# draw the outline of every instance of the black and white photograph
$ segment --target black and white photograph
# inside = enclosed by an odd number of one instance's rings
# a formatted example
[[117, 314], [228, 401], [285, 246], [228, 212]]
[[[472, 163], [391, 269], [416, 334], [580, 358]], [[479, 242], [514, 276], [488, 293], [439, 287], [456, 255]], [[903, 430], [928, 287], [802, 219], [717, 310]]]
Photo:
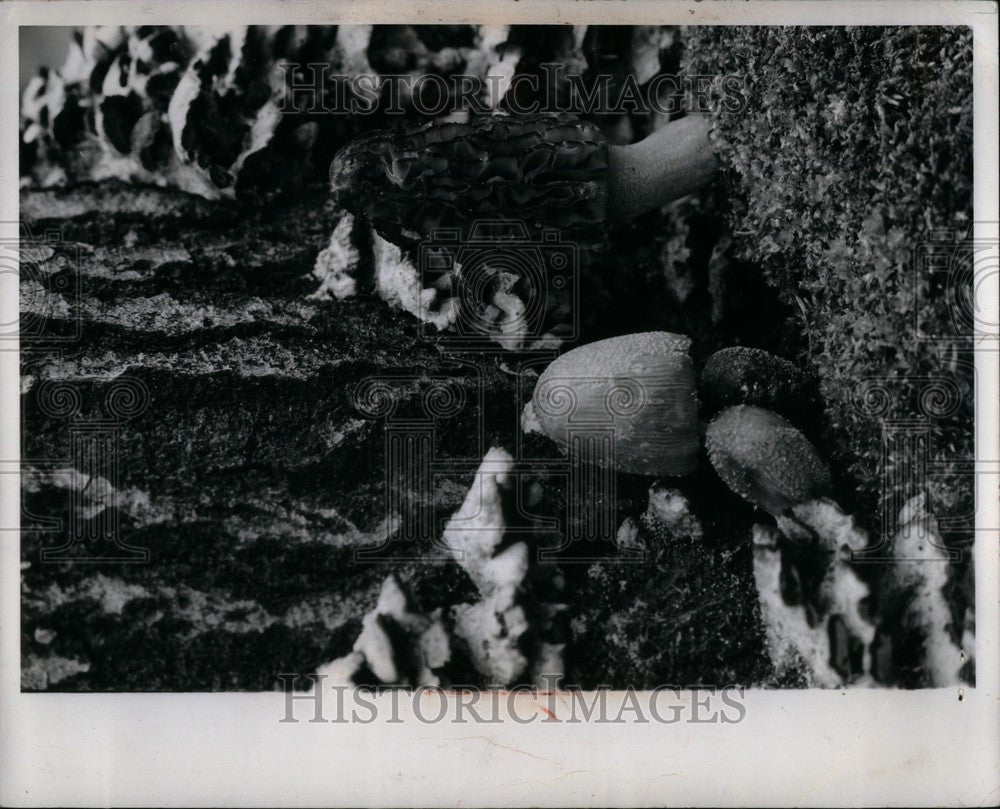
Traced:
[[[89, 695], [270, 693], [267, 731], [375, 716], [389, 695], [427, 724], [480, 720], [499, 699], [517, 717], [511, 695], [531, 696], [536, 720], [644, 722], [679, 736], [688, 722], [737, 727], [752, 714], [748, 694], [947, 694], [956, 709], [995, 680], [996, 445], [996, 414], [980, 404], [996, 387], [998, 238], [980, 194], [996, 194], [996, 141], [982, 163], [983, 126], [996, 135], [995, 109], [977, 100], [983, 58], [996, 88], [996, 52], [970, 24], [841, 19], [839, 24], [796, 24], [775, 11], [767, 24], [729, 13], [721, 23], [647, 5], [643, 22], [617, 20], [622, 4], [585, 3], [552, 21], [461, 22], [381, 11], [367, 23], [334, 14], [239, 14], [134, 15], [19, 25], [5, 81], [17, 81], [17, 213], [0, 223], [4, 297], [18, 302], [0, 346], [17, 380], [3, 480], [16, 505], [2, 525], [20, 564], [3, 579], [18, 602], [2, 623], [14, 651], [21, 698], [80, 700]], [[637, 802], [675, 801], [663, 783]], [[954, 4], [993, 18], [996, 3]], [[850, 798], [890, 806], [880, 791]]]

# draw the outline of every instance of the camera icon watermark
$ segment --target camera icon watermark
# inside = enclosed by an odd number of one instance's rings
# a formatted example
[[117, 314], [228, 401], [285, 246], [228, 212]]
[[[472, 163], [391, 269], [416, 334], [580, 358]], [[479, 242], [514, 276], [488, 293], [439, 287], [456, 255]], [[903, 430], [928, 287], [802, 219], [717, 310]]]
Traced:
[[[439, 228], [418, 249], [418, 268], [423, 288], [434, 288], [443, 292], [456, 308], [456, 317], [451, 332], [432, 334], [451, 349], [495, 350], [497, 345], [516, 350], [544, 337], [560, 342], [577, 338], [579, 307], [579, 255], [577, 246], [565, 240], [558, 229], [532, 230], [523, 220], [476, 220], [465, 233], [456, 228]], [[430, 337], [431, 312], [419, 312], [419, 317]]]
[[0, 294], [6, 300], [20, 300], [17, 318], [4, 317], [0, 323], [0, 351], [64, 346], [75, 342], [80, 338], [81, 324], [76, 313], [81, 291], [79, 247], [65, 240], [57, 229], [36, 232], [24, 221], [0, 221]]
[[[918, 340], [936, 342], [972, 342], [974, 347], [996, 350], [1000, 347], [1000, 315], [997, 308], [997, 284], [1000, 279], [1000, 240], [997, 236], [997, 223], [982, 222], [971, 225], [966, 232], [950, 229], [933, 230], [915, 249], [912, 258], [915, 291], [913, 304], [914, 332]], [[936, 316], [937, 308], [925, 306], [927, 301], [936, 299], [945, 296], [951, 316], [950, 322], [944, 323]]]

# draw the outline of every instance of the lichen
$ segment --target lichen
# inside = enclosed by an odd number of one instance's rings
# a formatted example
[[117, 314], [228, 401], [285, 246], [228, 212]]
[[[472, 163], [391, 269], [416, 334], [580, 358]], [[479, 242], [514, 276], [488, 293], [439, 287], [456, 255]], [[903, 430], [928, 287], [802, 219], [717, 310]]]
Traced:
[[[934, 516], [927, 511], [927, 495], [917, 495], [906, 503], [899, 515], [897, 532], [891, 546], [892, 562], [881, 602], [881, 613], [888, 630], [882, 635], [887, 644], [882, 653], [891, 661], [886, 677], [900, 678], [903, 674], [911, 685], [923, 684], [932, 687], [955, 685], [966, 679], [966, 665], [974, 650], [974, 628], [971, 614], [955, 616], [946, 595], [955, 572]], [[906, 660], [907, 647], [917, 650], [915, 659]]]
[[[384, 580], [376, 605], [362, 619], [362, 630], [350, 653], [320, 667], [316, 673], [329, 678], [329, 685], [356, 685], [367, 684], [423, 686], [436, 686], [441, 683], [435, 672], [447, 663], [451, 654], [447, 633], [440, 619], [440, 609], [426, 616], [419, 610], [413, 597], [394, 573]], [[373, 676], [377, 683], [365, 682]]]
[[803, 503], [778, 520], [777, 527], [754, 525], [754, 572], [771, 660], [778, 674], [801, 676], [807, 685], [831, 688], [849, 685], [932, 686], [954, 685], [965, 680], [967, 657], [956, 639], [969, 644], [973, 630], [955, 620], [944, 594], [951, 572], [937, 526], [924, 509], [924, 496], [909, 501], [899, 516], [899, 528], [887, 554], [877, 558], [889, 567], [872, 585], [861, 577], [872, 573], [863, 562], [882, 549], [870, 547], [868, 534], [830, 499]]
[[423, 278], [417, 266], [400, 247], [373, 233], [373, 259], [375, 267], [375, 287], [381, 298], [391, 305], [399, 308], [423, 321], [444, 329], [453, 323], [457, 315], [454, 299], [443, 299], [440, 293], [436, 288], [423, 285]]
[[332, 231], [328, 246], [318, 253], [312, 274], [321, 282], [313, 297], [322, 297], [326, 295], [339, 299], [351, 297], [358, 293], [358, 282], [356, 277], [360, 254], [351, 237], [354, 226], [354, 218], [349, 214], [344, 214]]
[[542, 686], [551, 687], [564, 674], [563, 654], [564, 640], [555, 633], [555, 624], [564, 607], [559, 598], [559, 573], [550, 567], [543, 572], [547, 587], [538, 587], [528, 576], [533, 567], [532, 550], [525, 541], [511, 541], [509, 534], [514, 513], [515, 479], [512, 456], [505, 450], [493, 447], [485, 456], [466, 499], [445, 528], [442, 541], [478, 588], [481, 599], [475, 603], [458, 605], [452, 610], [456, 636], [462, 640], [475, 666], [491, 685], [510, 685], [529, 677]]
[[[87, 180], [117, 179], [178, 188], [211, 199], [233, 197], [239, 192], [267, 192], [299, 184], [312, 170], [312, 150], [320, 123], [284, 114], [285, 66], [300, 62], [337, 61], [336, 28], [328, 26], [234, 26], [226, 28], [163, 26], [115, 27], [87, 27], [76, 33], [63, 69], [45, 71], [29, 83], [22, 102], [22, 177], [44, 186]], [[334, 141], [342, 124], [332, 119], [321, 123]]]

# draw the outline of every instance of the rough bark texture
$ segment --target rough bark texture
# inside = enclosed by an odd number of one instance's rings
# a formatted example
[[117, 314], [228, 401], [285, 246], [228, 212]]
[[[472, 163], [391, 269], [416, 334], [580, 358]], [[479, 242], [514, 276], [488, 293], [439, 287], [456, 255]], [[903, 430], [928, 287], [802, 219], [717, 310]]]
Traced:
[[[474, 595], [473, 585], [458, 565], [427, 541], [406, 545], [386, 522], [386, 420], [365, 415], [357, 400], [378, 411], [378, 391], [361, 383], [386, 376], [398, 394], [396, 418], [420, 416], [430, 387], [444, 380], [463, 405], [436, 421], [435, 463], [441, 466], [426, 494], [397, 481], [401, 498], [432, 500], [437, 533], [462, 500], [489, 445], [516, 448], [521, 404], [532, 394], [530, 378], [519, 400], [513, 357], [472, 357], [460, 365], [446, 343], [425, 335], [411, 317], [369, 296], [341, 302], [311, 298], [318, 284], [309, 271], [339, 213], [322, 190], [269, 209], [248, 209], [165, 191], [104, 184], [22, 193], [22, 213], [34, 237], [57, 231], [60, 239], [37, 251], [22, 278], [22, 318], [35, 324], [24, 342], [22, 391], [24, 479], [23, 590], [23, 687], [30, 689], [95, 690], [271, 689], [282, 672], [306, 672], [349, 651], [388, 571], [396, 571], [428, 609], [458, 604]], [[660, 593], [665, 614], [676, 614], [691, 643], [659, 638], [660, 654], [622, 667], [612, 662], [644, 614], [633, 586], [596, 601], [606, 587], [588, 564], [563, 563], [577, 639], [569, 652], [571, 682], [649, 685], [661, 681], [757, 681], [765, 672], [746, 536], [749, 513], [730, 500], [734, 510], [708, 520], [700, 547], [662, 542], [655, 565], [632, 570], [638, 585]], [[619, 520], [646, 510], [649, 479], [620, 476], [617, 497]], [[85, 428], [108, 418], [116, 441], [114, 469], [93, 459]], [[702, 461], [701, 472], [685, 484], [705, 506], [726, 494]], [[124, 553], [107, 539], [109, 517], [117, 516], [119, 542], [147, 551], [148, 561], [107, 561]], [[389, 533], [396, 537], [385, 553], [425, 560], [359, 561], [354, 552], [375, 546]], [[544, 481], [543, 512], [562, 514], [566, 495], [558, 481]], [[562, 458], [547, 439], [529, 434], [523, 447], [534, 457]], [[624, 635], [608, 642], [604, 622], [608, 610], [620, 611]], [[44, 560], [43, 552], [61, 548], [75, 532], [83, 536], [60, 561]], [[449, 673], [453, 681], [476, 679], [460, 659]], [[664, 309], [651, 305], [647, 323], [662, 323]], [[723, 327], [706, 350], [725, 338]], [[42, 531], [54, 517], [60, 527]]]
[[[448, 364], [433, 343], [414, 339], [414, 325], [372, 298], [342, 303], [307, 299], [316, 283], [307, 277], [333, 212], [320, 194], [274, 212], [250, 212], [162, 191], [96, 186], [71, 191], [25, 193], [22, 209], [35, 234], [57, 226], [75, 265], [58, 271], [54, 256], [22, 283], [22, 312], [47, 314], [46, 335], [80, 333], [65, 347], [26, 353], [23, 364], [23, 446], [26, 510], [64, 521], [60, 534], [24, 533], [24, 649], [28, 687], [119, 689], [272, 688], [281, 671], [309, 671], [347, 649], [385, 574], [384, 566], [354, 563], [354, 549], [379, 542], [384, 516], [384, 422], [367, 418], [350, 404], [354, 388], [363, 378], [407, 370], [414, 378], [401, 388], [403, 405], [422, 395], [421, 383]], [[117, 424], [117, 477], [113, 499], [104, 483], [71, 476], [71, 420], [40, 409], [45, 383], [66, 382], [80, 395], [78, 419], [108, 418], [103, 399], [125, 378], [138, 381], [149, 398], [141, 412]], [[148, 564], [42, 562], [40, 550], [61, 546], [72, 521], [86, 525], [100, 507], [117, 507], [122, 542], [148, 550]], [[478, 438], [476, 396], [469, 396], [470, 406], [451, 420], [446, 443]], [[50, 657], [82, 661], [90, 669], [56, 683], [42, 677]], [[456, 473], [432, 493], [446, 511], [461, 502], [468, 479]], [[420, 578], [439, 591], [462, 587], [461, 576], [426, 565]], [[76, 274], [80, 290], [58, 291], [50, 271]], [[485, 385], [494, 392], [511, 387], [508, 379], [487, 368]], [[74, 546], [82, 558], [98, 552], [93, 542]], [[82, 509], [69, 500], [71, 490], [81, 490]], [[473, 374], [456, 380], [473, 385]]]

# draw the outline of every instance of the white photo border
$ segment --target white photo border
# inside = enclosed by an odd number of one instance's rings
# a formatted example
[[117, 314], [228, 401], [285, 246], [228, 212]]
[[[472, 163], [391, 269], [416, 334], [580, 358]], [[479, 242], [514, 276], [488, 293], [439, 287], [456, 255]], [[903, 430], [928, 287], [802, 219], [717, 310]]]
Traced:
[[[747, 691], [746, 717], [738, 724], [626, 724], [505, 723], [489, 725], [405, 722], [397, 724], [282, 723], [284, 694], [21, 694], [20, 689], [19, 541], [17, 532], [3, 532], [0, 539], [0, 797], [1, 805], [438, 805], [461, 806], [568, 805], [996, 805], [1000, 800], [1000, 621], [1000, 546], [996, 532], [976, 532], [977, 686], [934, 690]], [[18, 219], [18, 25], [315, 23], [411, 22], [624, 23], [834, 25], [968, 25], [974, 30], [975, 220], [977, 238], [998, 238], [998, 130], [997, 3], [987, 2], [709, 2], [472, 0], [325, 2], [222, 0], [131, 3], [114, 0], [31, 2], [0, 3], [0, 105], [0, 222]], [[1000, 458], [998, 351], [981, 351], [976, 357], [977, 458]], [[0, 459], [19, 458], [17, 352], [0, 352]], [[997, 475], [979, 474], [976, 493], [982, 525], [1000, 526]], [[20, 511], [17, 474], [0, 475], [0, 503], [7, 526]], [[983, 322], [996, 323], [1000, 294], [994, 274], [980, 300], [992, 302]], [[18, 300], [0, 300], [4, 323], [18, 318]]]

